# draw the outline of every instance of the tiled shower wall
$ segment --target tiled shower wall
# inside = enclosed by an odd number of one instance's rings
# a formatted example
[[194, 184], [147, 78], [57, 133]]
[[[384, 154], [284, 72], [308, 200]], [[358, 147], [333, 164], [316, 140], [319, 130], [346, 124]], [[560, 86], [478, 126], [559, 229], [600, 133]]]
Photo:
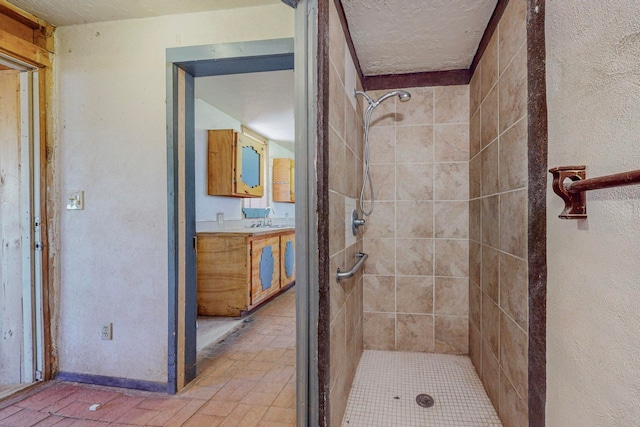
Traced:
[[[400, 102], [396, 96], [381, 103], [374, 112], [369, 138], [370, 146], [371, 175], [374, 186], [375, 206], [373, 214], [366, 218], [364, 248], [370, 257], [365, 266], [364, 287], [364, 348], [369, 349], [467, 354], [468, 348], [468, 278], [469, 120], [469, 87], [465, 86], [407, 88], [413, 97], [407, 102]], [[376, 99], [387, 91], [372, 91], [369, 95]]]
[[355, 207], [358, 187], [362, 174], [362, 147], [363, 131], [361, 102], [356, 102], [353, 94], [355, 88], [361, 88], [352, 58], [346, 46], [346, 41], [334, 3], [330, 0], [329, 41], [329, 155], [329, 200], [330, 300], [330, 426], [340, 426], [346, 407], [350, 389], [362, 351], [362, 273], [356, 274], [353, 278], [336, 283], [335, 277], [336, 269], [347, 270], [357, 261], [356, 253], [362, 250], [362, 236], [353, 236], [345, 218]]
[[528, 392], [528, 281], [527, 246], [527, 77], [526, 0], [511, 0], [508, 5], [471, 81], [470, 90], [470, 235], [470, 287], [470, 356], [489, 396], [505, 426], [528, 426], [527, 406]]

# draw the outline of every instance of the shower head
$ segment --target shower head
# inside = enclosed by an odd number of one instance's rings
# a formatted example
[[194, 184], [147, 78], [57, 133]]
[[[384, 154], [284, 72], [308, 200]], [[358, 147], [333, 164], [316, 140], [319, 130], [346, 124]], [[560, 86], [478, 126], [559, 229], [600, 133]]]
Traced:
[[398, 96], [398, 97], [401, 102], [406, 102], [411, 99], [411, 95], [409, 92], [402, 90], [395, 90], [382, 95], [378, 100], [374, 100], [364, 92], [360, 91], [355, 91], [355, 95], [360, 95], [364, 96], [367, 100], [371, 109], [376, 108], [380, 103], [389, 98], [394, 96]]
[[403, 91], [397, 91], [398, 93], [399, 100], [402, 102], [406, 102], [410, 100], [411, 99], [411, 95], [409, 92]]

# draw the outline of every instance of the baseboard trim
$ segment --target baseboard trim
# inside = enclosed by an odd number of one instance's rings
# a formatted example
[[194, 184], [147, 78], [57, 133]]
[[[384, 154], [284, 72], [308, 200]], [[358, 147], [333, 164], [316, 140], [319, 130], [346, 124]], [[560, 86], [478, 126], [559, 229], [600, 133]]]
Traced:
[[99, 385], [123, 388], [155, 392], [167, 393], [167, 384], [158, 382], [147, 381], [131, 379], [115, 377], [96, 375], [65, 372], [59, 372], [55, 375], [55, 379], [60, 381], [75, 382], [88, 384]]

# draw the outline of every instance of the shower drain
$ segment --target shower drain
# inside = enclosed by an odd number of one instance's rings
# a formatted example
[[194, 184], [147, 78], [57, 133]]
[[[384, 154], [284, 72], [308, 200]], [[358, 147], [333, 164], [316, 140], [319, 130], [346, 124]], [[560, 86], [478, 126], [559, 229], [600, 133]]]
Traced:
[[435, 402], [434, 401], [434, 400], [430, 395], [426, 394], [418, 394], [416, 398], [416, 403], [420, 406], [425, 408], [429, 408], [433, 406]]

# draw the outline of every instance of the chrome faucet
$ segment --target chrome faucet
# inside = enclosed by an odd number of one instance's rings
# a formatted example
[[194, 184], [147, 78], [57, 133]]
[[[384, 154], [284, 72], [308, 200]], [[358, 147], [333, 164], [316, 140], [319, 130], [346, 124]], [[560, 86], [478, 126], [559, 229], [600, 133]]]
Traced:
[[267, 221], [267, 219], [269, 212], [273, 212], [273, 209], [270, 207], [266, 207], [264, 210], [264, 216], [263, 218], [264, 222], [264, 226], [272, 226], [271, 221]]

